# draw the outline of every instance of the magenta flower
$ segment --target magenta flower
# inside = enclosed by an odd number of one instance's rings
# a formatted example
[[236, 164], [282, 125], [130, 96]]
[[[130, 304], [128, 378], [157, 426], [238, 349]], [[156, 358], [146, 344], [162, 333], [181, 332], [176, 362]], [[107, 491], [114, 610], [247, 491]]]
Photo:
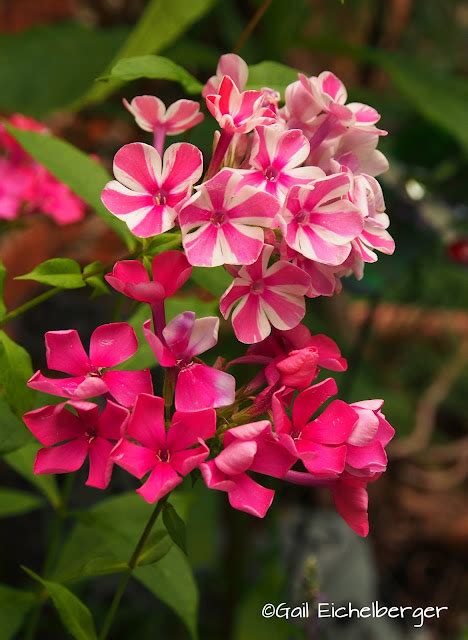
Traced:
[[155, 256], [152, 262], [152, 280], [143, 264], [137, 260], [127, 260], [116, 262], [111, 273], [105, 276], [106, 281], [117, 291], [133, 299], [150, 304], [160, 301], [172, 296], [177, 290], [181, 288], [190, 277], [192, 269], [185, 256], [182, 252], [173, 250], [164, 252]]
[[209, 454], [209, 449], [203, 440], [214, 437], [216, 426], [216, 412], [212, 409], [187, 413], [175, 411], [170, 426], [166, 432], [164, 414], [164, 399], [150, 395], [143, 394], [138, 397], [126, 430], [126, 437], [119, 441], [111, 454], [114, 462], [139, 479], [149, 473], [149, 477], [137, 491], [147, 502], [153, 503], [159, 500], [181, 483], [183, 478], [204, 461]]
[[201, 185], [197, 192], [180, 208], [179, 217], [183, 238], [183, 245], [189, 262], [194, 265], [211, 267], [226, 264], [251, 264], [257, 260], [264, 244], [264, 230], [260, 227], [272, 227], [279, 208], [277, 200], [271, 195], [260, 192], [252, 187], [239, 187], [242, 177], [239, 173], [230, 169], [223, 169], [215, 177]]
[[249, 185], [260, 188], [278, 198], [283, 202], [290, 187], [294, 185], [308, 184], [313, 180], [324, 176], [323, 171], [317, 167], [300, 167], [309, 155], [310, 147], [307, 140], [299, 129], [285, 130], [281, 127], [276, 125], [267, 127], [263, 126], [255, 128], [253, 136], [253, 144], [249, 162], [252, 169], [242, 170], [243, 178], [241, 185]]
[[356, 206], [346, 199], [350, 188], [350, 178], [344, 174], [340, 173], [314, 182], [311, 186], [291, 187], [284, 205], [278, 216], [285, 241], [293, 249], [312, 260], [331, 265], [339, 265], [345, 261], [351, 250], [351, 243], [363, 230], [363, 218]]
[[273, 250], [272, 245], [265, 245], [261, 255], [253, 265], [242, 267], [231, 285], [223, 295], [220, 301], [220, 311], [226, 319], [234, 307], [232, 322], [235, 334], [241, 342], [249, 344], [259, 342], [267, 337], [271, 331], [271, 326], [281, 330], [286, 330], [295, 327], [305, 315], [305, 307], [304, 296], [309, 287], [309, 277], [299, 268], [283, 260], [279, 260], [269, 267], [268, 263]]
[[216, 75], [210, 77], [206, 83], [202, 91], [202, 96], [205, 97], [211, 94], [217, 94], [224, 76], [229, 76], [240, 91], [243, 90], [247, 82], [249, 72], [248, 67], [244, 60], [236, 54], [231, 53], [220, 56], [216, 71]]
[[221, 129], [230, 134], [241, 133], [247, 133], [253, 130], [256, 126], [273, 124], [276, 119], [276, 113], [264, 104], [264, 96], [262, 91], [248, 91], [240, 92], [234, 81], [229, 75], [224, 75], [216, 94], [206, 95], [206, 104], [209, 111], [217, 121]]
[[379, 475], [385, 471], [387, 466], [387, 456], [384, 449], [396, 433], [380, 410], [383, 404], [383, 400], [369, 400], [354, 403], [350, 405], [357, 414], [359, 419], [347, 441], [346, 471], [351, 475], [372, 478]]
[[112, 214], [123, 220], [134, 234], [140, 237], [149, 237], [163, 233], [174, 226], [179, 206], [189, 195], [193, 186], [201, 176], [203, 163], [201, 151], [193, 145], [186, 143], [175, 144], [168, 147], [163, 158], [152, 146], [142, 143], [133, 143], [123, 146], [114, 157], [114, 174], [117, 179], [108, 183], [102, 192], [102, 201]]
[[[69, 473], [81, 468], [86, 458], [89, 457], [89, 473], [86, 485], [105, 490], [109, 484], [113, 465], [110, 454], [116, 442], [121, 438], [128, 415], [128, 410], [108, 400], [101, 414], [97, 405], [82, 401], [72, 401], [52, 406], [48, 406], [26, 413], [23, 418], [28, 428], [44, 447], [37, 452], [33, 473], [41, 474]], [[73, 409], [73, 414], [68, 408]]]
[[297, 451], [297, 456], [312, 475], [324, 479], [337, 478], [345, 469], [347, 450], [346, 443], [358, 421], [358, 414], [347, 404], [340, 400], [333, 400], [320, 415], [311, 421], [311, 416], [316, 413], [323, 403], [337, 392], [336, 382], [329, 378], [301, 392], [294, 400], [291, 420], [287, 415], [281, 402], [278, 397], [274, 396], [272, 404], [276, 433], [290, 437], [290, 449]]
[[207, 317], [195, 320], [195, 313], [188, 311], [180, 314], [170, 321], [162, 331], [161, 339], [151, 331], [151, 325], [150, 321], [145, 322], [143, 328], [145, 336], [160, 365], [164, 367], [175, 367], [177, 372], [177, 379], [175, 393], [175, 404], [177, 411], [196, 411], [209, 408], [227, 406], [233, 403], [235, 398], [235, 379], [231, 375], [208, 366], [201, 362], [195, 362], [196, 356], [210, 349], [217, 343], [219, 324], [219, 319], [215, 317]]
[[283, 478], [296, 460], [296, 456], [285, 447], [281, 445], [278, 439], [272, 434], [270, 422], [265, 420], [230, 429], [224, 433], [223, 450], [215, 459], [200, 464], [200, 468], [206, 484], [210, 488], [227, 492], [229, 501], [232, 507], [258, 517], [263, 518], [271, 505], [274, 497], [274, 491], [266, 488], [259, 484], [248, 475], [247, 471], [255, 472], [278, 478]]
[[91, 335], [89, 358], [86, 353], [76, 330], [49, 331], [45, 335], [47, 367], [52, 370], [67, 373], [72, 377], [64, 378], [50, 378], [37, 371], [28, 382], [29, 387], [49, 394], [81, 400], [110, 393], [117, 402], [125, 406], [132, 406], [138, 393], [152, 393], [151, 376], [149, 370], [135, 371], [110, 370], [133, 356], [138, 349], [138, 342], [134, 330], [126, 323], [112, 323], [99, 326]]

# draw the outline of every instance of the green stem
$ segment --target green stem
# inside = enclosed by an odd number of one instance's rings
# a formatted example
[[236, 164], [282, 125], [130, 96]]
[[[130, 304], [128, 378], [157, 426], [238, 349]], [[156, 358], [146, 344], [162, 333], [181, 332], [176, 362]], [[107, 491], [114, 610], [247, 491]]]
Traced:
[[99, 640], [104, 640], [107, 638], [115, 616], [118, 610], [119, 605], [125, 591], [128, 583], [137, 564], [142, 551], [147, 540], [168, 497], [167, 495], [160, 499], [152, 513], [134, 550], [128, 563], [128, 569], [122, 576], [112, 601], [99, 636]]
[[[71, 494], [73, 483], [75, 478], [75, 474], [71, 473], [66, 478], [64, 482], [60, 502], [55, 511], [51, 527], [52, 531], [42, 571], [42, 575], [47, 579], [54, 565], [60, 546], [62, 540], [64, 524], [68, 514], [67, 509]], [[32, 640], [35, 638], [45, 600], [42, 599], [37, 605], [33, 611], [25, 634], [25, 640]]]
[[56, 295], [58, 293], [64, 289], [59, 287], [55, 287], [35, 297], [23, 304], [17, 307], [3, 316], [3, 317], [0, 321], [0, 326], [2, 326], [11, 320], [26, 312]]

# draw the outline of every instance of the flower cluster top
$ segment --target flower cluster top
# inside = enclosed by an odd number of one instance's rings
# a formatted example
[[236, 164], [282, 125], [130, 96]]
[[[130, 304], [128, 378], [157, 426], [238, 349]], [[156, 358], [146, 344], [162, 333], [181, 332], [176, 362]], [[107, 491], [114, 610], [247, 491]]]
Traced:
[[[325, 335], [313, 335], [303, 323], [307, 299], [339, 293], [343, 275], [362, 277], [364, 263], [377, 261], [377, 251], [391, 254], [394, 249], [381, 188], [375, 177], [387, 169], [387, 161], [376, 145], [385, 132], [377, 127], [380, 115], [370, 106], [348, 102], [344, 84], [330, 71], [311, 78], [302, 75], [286, 88], [283, 105], [274, 89], [246, 90], [248, 66], [232, 53], [220, 58], [216, 73], [202, 89], [207, 108], [218, 124], [212, 157], [204, 174], [202, 153], [196, 146], [183, 142], [166, 146], [166, 136], [177, 135], [197, 125], [203, 118], [198, 102], [182, 99], [167, 108], [157, 96], [139, 96], [124, 104], [141, 128], [153, 134], [153, 145], [137, 142], [123, 146], [114, 157], [114, 179], [103, 189], [102, 202], [139, 238], [151, 238], [175, 228], [180, 232], [182, 249], [155, 254], [151, 264], [135, 259], [119, 261], [105, 279], [117, 292], [151, 307], [152, 318], [143, 325], [144, 336], [165, 374], [163, 397], [154, 396], [150, 371], [128, 371], [119, 367], [139, 348], [134, 331], [128, 324], [119, 322], [101, 326], [94, 331], [87, 354], [75, 330], [46, 333], [48, 368], [68, 375], [49, 377], [37, 371], [28, 384], [33, 388], [64, 397], [64, 403], [39, 409], [24, 416], [27, 425], [44, 446], [36, 460], [36, 473], [56, 473], [77, 470], [89, 455], [89, 485], [105, 489], [115, 463], [145, 482], [137, 490], [149, 503], [160, 499], [180, 483], [184, 476], [198, 469], [208, 487], [226, 492], [233, 507], [263, 518], [271, 504], [275, 492], [256, 480], [265, 475], [298, 484], [330, 487], [338, 512], [358, 534], [368, 534], [366, 486], [387, 469], [386, 447], [394, 432], [381, 411], [383, 400], [366, 400], [351, 404], [332, 398], [339, 391], [332, 377], [316, 379], [323, 370], [344, 371], [347, 365], [336, 344]], [[190, 309], [166, 322], [165, 303], [190, 278], [193, 267], [224, 267], [233, 280], [218, 302], [224, 319], [230, 317], [237, 340], [248, 345], [245, 354], [228, 363], [222, 353], [211, 367], [199, 357], [218, 343], [219, 317], [197, 318]], [[238, 389], [232, 372], [244, 364], [254, 373]], [[108, 399], [101, 414], [91, 399], [99, 395]]]

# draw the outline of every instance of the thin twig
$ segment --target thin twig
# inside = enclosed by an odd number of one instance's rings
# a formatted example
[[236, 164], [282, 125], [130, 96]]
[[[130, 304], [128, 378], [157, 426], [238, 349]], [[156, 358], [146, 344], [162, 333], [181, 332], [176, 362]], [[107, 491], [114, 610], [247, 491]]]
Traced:
[[264, 0], [249, 22], [244, 29], [234, 47], [233, 52], [238, 53], [243, 47], [260, 21], [272, 2], [272, 0]]

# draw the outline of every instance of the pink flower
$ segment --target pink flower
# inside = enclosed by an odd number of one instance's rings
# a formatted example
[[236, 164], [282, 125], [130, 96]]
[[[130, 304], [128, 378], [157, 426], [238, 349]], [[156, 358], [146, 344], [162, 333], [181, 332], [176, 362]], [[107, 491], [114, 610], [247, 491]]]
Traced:
[[311, 260], [330, 265], [339, 265], [345, 261], [351, 250], [351, 243], [361, 232], [363, 228], [362, 215], [354, 204], [344, 198], [349, 194], [350, 180], [345, 174], [341, 173], [314, 182], [312, 186], [295, 186], [290, 189], [283, 208], [279, 214], [281, 228], [286, 242], [290, 247]]
[[79, 221], [84, 217], [86, 206], [84, 202], [70, 190], [68, 186], [60, 182], [51, 174], [42, 167], [38, 165], [37, 170], [36, 184], [26, 196], [30, 207], [36, 209], [52, 218], [57, 224], [62, 225], [70, 224]]
[[[379, 175], [388, 170], [389, 164], [383, 153], [376, 149], [379, 139], [379, 135], [356, 129], [347, 130], [347, 132], [339, 138], [332, 151], [334, 159], [341, 165], [345, 166], [355, 174], [361, 173], [373, 176]], [[328, 173], [330, 167], [319, 165]]]
[[133, 371], [109, 370], [127, 360], [137, 351], [138, 343], [134, 330], [126, 323], [112, 323], [100, 326], [91, 334], [89, 358], [86, 353], [76, 330], [49, 331], [45, 335], [47, 365], [49, 369], [66, 373], [72, 376], [67, 378], [47, 378], [38, 370], [28, 382], [28, 386], [44, 393], [81, 400], [109, 393], [123, 406], [132, 406], [138, 393], [152, 393], [151, 376], [149, 370]]
[[341, 279], [344, 270], [342, 265], [337, 266], [324, 264], [311, 260], [291, 248], [283, 241], [280, 247], [280, 254], [282, 258], [290, 261], [308, 274], [310, 279], [310, 287], [306, 294], [307, 297], [312, 298], [323, 296], [329, 297], [341, 292], [342, 288]]
[[396, 433], [380, 410], [383, 404], [383, 400], [369, 400], [354, 403], [350, 405], [358, 416], [358, 421], [347, 441], [346, 471], [353, 476], [372, 478], [378, 476], [386, 470], [387, 462], [385, 448]]
[[[33, 473], [42, 474], [68, 473], [80, 469], [86, 458], [89, 457], [89, 473], [86, 485], [102, 489], [109, 485], [113, 464], [110, 455], [116, 441], [120, 439], [128, 416], [127, 410], [109, 400], [104, 409], [100, 414], [97, 404], [81, 401], [73, 401], [52, 406], [46, 406], [25, 414], [23, 420], [33, 434], [45, 447], [37, 452]], [[73, 409], [73, 414], [68, 408]]]
[[134, 97], [130, 103], [124, 99], [123, 102], [128, 111], [134, 116], [137, 123], [143, 130], [154, 133], [156, 129], [163, 129], [166, 135], [177, 135], [186, 131], [195, 126], [202, 121], [204, 117], [200, 110], [200, 106], [198, 102], [184, 99], [176, 101], [167, 110], [162, 100], [154, 96], [148, 95]]
[[248, 66], [242, 58], [235, 54], [234, 53], [222, 55], [219, 60], [216, 71], [216, 75], [210, 77], [206, 83], [202, 91], [202, 96], [205, 97], [211, 94], [217, 94], [219, 87], [224, 76], [229, 76], [240, 91], [244, 90], [248, 77]]
[[132, 143], [124, 146], [118, 151], [114, 159], [114, 173], [116, 180], [109, 182], [103, 190], [102, 201], [112, 214], [123, 220], [134, 234], [140, 237], [149, 237], [163, 233], [174, 226], [179, 206], [189, 195], [193, 185], [201, 177], [203, 161], [201, 153], [196, 146], [186, 143], [174, 144], [167, 149], [163, 158], [152, 146], [142, 143]]
[[242, 178], [239, 173], [230, 169], [224, 169], [212, 179], [202, 184], [197, 192], [180, 208], [179, 217], [183, 238], [183, 245], [189, 262], [194, 265], [211, 267], [226, 264], [251, 264], [257, 260], [264, 244], [264, 230], [260, 227], [272, 227], [280, 205], [274, 197], [248, 186], [239, 188]]
[[235, 379], [231, 375], [208, 366], [199, 362], [194, 362], [196, 356], [210, 349], [217, 343], [219, 324], [219, 319], [214, 317], [207, 317], [195, 320], [195, 313], [188, 311], [180, 314], [170, 321], [162, 331], [161, 339], [151, 331], [151, 325], [150, 321], [145, 322], [143, 328], [145, 336], [160, 365], [164, 367], [175, 367], [177, 371], [177, 378], [175, 394], [175, 406], [178, 411], [196, 411], [207, 408], [227, 406], [233, 403], [235, 398]]
[[242, 171], [244, 177], [240, 185], [249, 185], [262, 189], [283, 201], [290, 187], [294, 185], [307, 184], [313, 180], [324, 176], [323, 171], [317, 167], [299, 167], [309, 155], [310, 148], [307, 140], [299, 129], [285, 130], [278, 126], [262, 126], [256, 128], [253, 135], [253, 145], [249, 162], [252, 169]]
[[217, 121], [221, 129], [231, 134], [240, 133], [247, 133], [253, 130], [256, 126], [274, 124], [277, 115], [268, 106], [264, 106], [264, 96], [262, 91], [248, 91], [240, 92], [229, 75], [224, 75], [216, 94], [206, 96], [206, 104], [209, 111]]
[[125, 438], [119, 441], [112, 453], [113, 461], [139, 479], [149, 473], [149, 477], [137, 491], [147, 502], [153, 503], [159, 500], [181, 483], [183, 478], [204, 461], [209, 454], [209, 449], [203, 441], [214, 436], [216, 428], [216, 412], [212, 409], [188, 413], [176, 411], [172, 418], [170, 427], [166, 432], [164, 414], [164, 399], [150, 395], [143, 394], [138, 397], [126, 431], [126, 437], [136, 440], [137, 444]]
[[224, 433], [223, 450], [215, 459], [201, 464], [200, 468], [206, 484], [210, 488], [228, 492], [229, 501], [232, 507], [258, 517], [263, 518], [271, 505], [274, 495], [274, 491], [266, 488], [254, 481], [246, 472], [250, 471], [268, 475], [277, 478], [283, 478], [297, 458], [280, 444], [271, 432], [271, 425], [268, 421], [264, 420], [230, 429]]
[[310, 420], [323, 403], [338, 391], [333, 378], [329, 378], [303, 391], [295, 398], [292, 410], [292, 419], [288, 417], [280, 400], [275, 396], [272, 404], [276, 433], [290, 438], [289, 448], [297, 451], [297, 456], [312, 475], [324, 479], [337, 478], [345, 469], [347, 450], [346, 443], [358, 421], [358, 414], [347, 404], [340, 400], [333, 400], [317, 418]]
[[305, 315], [305, 307], [304, 296], [309, 287], [309, 277], [299, 268], [281, 259], [268, 267], [269, 260], [273, 250], [272, 245], [265, 245], [261, 255], [253, 265], [242, 267], [231, 285], [220, 300], [220, 309], [225, 319], [234, 307], [232, 322], [235, 334], [240, 341], [249, 344], [259, 342], [267, 337], [271, 331], [271, 326], [281, 330], [286, 330], [295, 327]]
[[115, 289], [121, 293], [133, 299], [151, 304], [165, 299], [172, 296], [190, 277], [192, 269], [185, 256], [182, 252], [173, 250], [164, 252], [154, 257], [152, 263], [152, 280], [143, 264], [137, 260], [127, 260], [116, 262], [111, 273], [105, 276], [106, 281]]

